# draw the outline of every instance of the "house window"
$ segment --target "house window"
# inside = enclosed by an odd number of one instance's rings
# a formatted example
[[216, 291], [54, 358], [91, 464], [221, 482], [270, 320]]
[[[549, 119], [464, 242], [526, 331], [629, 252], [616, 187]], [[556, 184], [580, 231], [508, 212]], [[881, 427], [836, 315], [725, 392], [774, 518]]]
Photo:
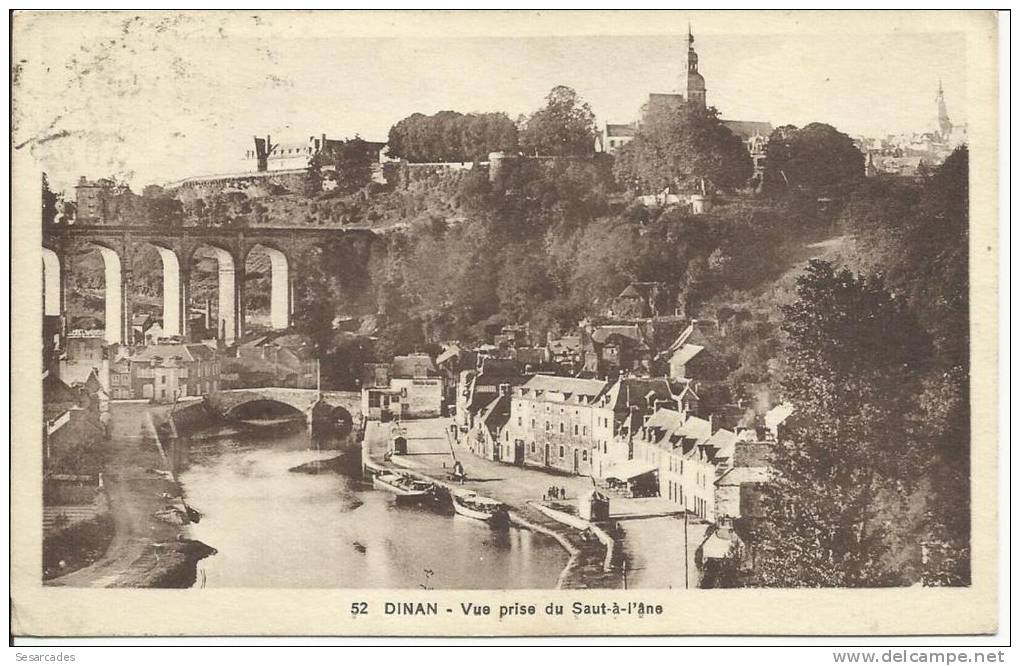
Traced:
[[559, 425], [559, 429], [560, 433], [564, 433], [565, 427], [564, 428], [564, 423], [561, 422]]
[[579, 433], [579, 427], [575, 424], [573, 428], [573, 433], [576, 437]]
[[559, 457], [562, 458], [564, 457], [564, 448], [565, 447], [561, 446], [559, 448]]
[[583, 434], [583, 436], [587, 436], [588, 435], [588, 431], [587, 426], [585, 426], [582, 428]]
[[531, 419], [531, 429], [534, 430], [536, 426], [536, 422], [535, 419]]
[[583, 449], [582, 454], [582, 461], [587, 462], [588, 458], [588, 451]]
[[531, 442], [530, 447], [530, 451], [531, 453], [535, 453], [535, 443], [533, 442]]
[[518, 427], [522, 427], [523, 423], [523, 418], [519, 416], [518, 419]]

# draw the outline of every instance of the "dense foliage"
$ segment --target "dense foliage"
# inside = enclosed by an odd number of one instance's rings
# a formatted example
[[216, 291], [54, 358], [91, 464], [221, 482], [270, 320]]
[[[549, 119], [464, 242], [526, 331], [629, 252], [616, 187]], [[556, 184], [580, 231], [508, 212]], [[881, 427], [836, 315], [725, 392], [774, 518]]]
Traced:
[[775, 195], [792, 190], [804, 189], [818, 193], [838, 193], [855, 184], [864, 178], [864, 156], [856, 147], [849, 136], [824, 123], [811, 123], [799, 129], [791, 125], [776, 128], [770, 137], [767, 149], [763, 186], [765, 192]]
[[741, 140], [722, 124], [715, 108], [704, 109], [695, 104], [681, 104], [676, 106], [657, 105], [646, 110], [643, 121], [634, 138], [618, 152], [615, 167], [617, 179], [631, 189], [641, 192], [658, 192], [668, 187], [687, 189], [703, 188], [710, 193], [718, 189], [731, 189], [743, 186], [751, 176], [753, 168], [751, 159]]
[[546, 97], [546, 105], [526, 119], [521, 130], [520, 141], [523, 152], [527, 155], [556, 156], [588, 156], [594, 152], [596, 131], [594, 114], [589, 104], [580, 98], [574, 89], [562, 85], [554, 87]]
[[507, 115], [502, 113], [477, 113], [463, 114], [453, 111], [442, 111], [430, 116], [416, 113], [399, 121], [391, 128], [388, 138], [389, 153], [391, 157], [405, 159], [411, 162], [469, 162], [487, 159], [489, 153], [495, 151], [516, 152], [518, 143], [517, 128]]
[[679, 208], [650, 209], [613, 203], [615, 186], [609, 164], [600, 160], [574, 161], [511, 161], [491, 182], [484, 170], [471, 171], [461, 183], [459, 196], [466, 218], [456, 223], [423, 221], [389, 237], [385, 259], [376, 266], [372, 281], [380, 295], [380, 310], [388, 315], [387, 348], [405, 351], [451, 338], [480, 339], [485, 320], [497, 315], [509, 322], [529, 322], [538, 339], [547, 332], [571, 330], [582, 317], [603, 314], [610, 303], [630, 281], [662, 281], [671, 306], [694, 314], [705, 301], [725, 289], [747, 288], [776, 276], [783, 235], [781, 218], [774, 206], [739, 199], [722, 203], [708, 215], [693, 215]]
[[845, 228], [856, 236], [856, 248], [846, 259], [871, 277], [815, 261], [798, 281], [796, 300], [784, 308], [783, 392], [796, 410], [773, 462], [777, 476], [766, 492], [766, 517], [754, 530], [755, 565], [750, 584], [768, 586], [870, 586], [914, 584], [955, 585], [969, 584], [969, 452], [967, 188], [967, 150], [956, 151], [928, 181], [920, 185], [898, 181], [871, 181], [857, 191], [842, 215]]
[[356, 135], [354, 138], [328, 143], [325, 148], [314, 155], [309, 161], [307, 189], [309, 193], [314, 195], [323, 189], [322, 183], [325, 178], [331, 178], [335, 183], [335, 190], [341, 194], [349, 194], [367, 186], [371, 180], [373, 165], [377, 162], [376, 148]]
[[767, 586], [850, 587], [910, 584], [910, 571], [897, 557], [912, 540], [916, 520], [908, 501], [921, 479], [916, 474], [927, 453], [927, 443], [913, 419], [918, 383], [930, 356], [926, 337], [904, 302], [894, 299], [879, 280], [863, 278], [814, 260], [798, 281], [798, 300], [784, 308], [785, 358], [787, 366], [782, 386], [785, 398], [796, 407], [783, 441], [775, 448], [773, 464], [777, 474], [766, 495], [766, 519], [760, 522], [756, 535], [755, 583]]

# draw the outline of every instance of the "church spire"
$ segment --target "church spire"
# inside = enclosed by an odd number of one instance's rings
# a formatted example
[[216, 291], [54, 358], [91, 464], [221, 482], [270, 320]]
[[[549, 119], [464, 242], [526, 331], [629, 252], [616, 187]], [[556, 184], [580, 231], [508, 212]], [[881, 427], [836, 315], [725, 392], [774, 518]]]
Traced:
[[947, 137], [952, 131], [952, 124], [949, 118], [944, 98], [944, 92], [941, 77], [940, 79], [936, 98], [937, 114], [936, 128], [939, 133], [943, 138]]
[[687, 64], [684, 89], [685, 96], [688, 103], [693, 103], [698, 105], [703, 109], [706, 105], [706, 92], [704, 79], [698, 70], [698, 56], [694, 48], [694, 39], [692, 26], [689, 21], [688, 30], [688, 43]]

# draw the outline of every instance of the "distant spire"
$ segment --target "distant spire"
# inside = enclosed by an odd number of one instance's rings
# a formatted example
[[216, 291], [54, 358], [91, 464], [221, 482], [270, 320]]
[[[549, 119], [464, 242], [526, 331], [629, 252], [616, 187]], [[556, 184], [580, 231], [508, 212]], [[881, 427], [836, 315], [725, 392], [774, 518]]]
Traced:
[[691, 22], [689, 20], [688, 25], [688, 37], [689, 47], [693, 47], [692, 46], [694, 42], [694, 39]]
[[949, 118], [945, 102], [942, 81], [940, 77], [936, 101], [936, 131], [944, 138], [948, 137], [952, 130], [952, 124]]

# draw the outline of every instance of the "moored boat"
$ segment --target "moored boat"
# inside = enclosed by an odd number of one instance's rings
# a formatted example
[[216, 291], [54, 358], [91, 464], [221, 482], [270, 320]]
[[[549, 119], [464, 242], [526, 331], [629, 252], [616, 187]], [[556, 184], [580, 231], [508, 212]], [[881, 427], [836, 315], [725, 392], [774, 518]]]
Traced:
[[483, 521], [496, 522], [507, 519], [507, 510], [505, 505], [498, 501], [479, 495], [473, 491], [465, 490], [455, 490], [450, 494], [455, 512], [460, 515]]
[[393, 472], [381, 472], [373, 478], [373, 487], [390, 492], [400, 498], [412, 499], [427, 497], [433, 489], [433, 484], [415, 478], [409, 475]]

